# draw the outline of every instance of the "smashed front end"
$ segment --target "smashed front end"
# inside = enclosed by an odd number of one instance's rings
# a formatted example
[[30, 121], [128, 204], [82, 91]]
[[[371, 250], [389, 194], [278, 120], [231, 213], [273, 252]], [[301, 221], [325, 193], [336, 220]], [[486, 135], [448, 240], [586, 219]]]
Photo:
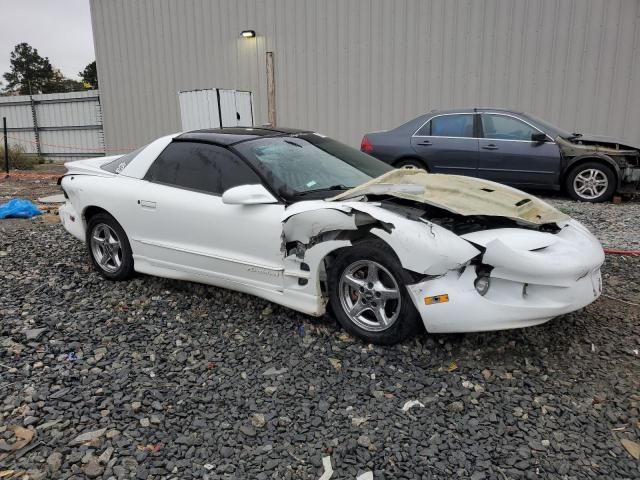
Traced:
[[[394, 251], [403, 267], [414, 274], [415, 282], [406, 286], [428, 332], [441, 333], [497, 330], [532, 326], [581, 308], [594, 301], [601, 293], [600, 267], [604, 260], [604, 253], [597, 239], [579, 223], [544, 202], [523, 192], [492, 182], [466, 177], [429, 174], [423, 171], [397, 170], [327, 201], [304, 202], [294, 206], [286, 216], [284, 234], [285, 240], [297, 240], [308, 253], [326, 246], [323, 254], [334, 248], [329, 242], [340, 248], [350, 245], [363, 235], [373, 235], [385, 241]], [[317, 268], [319, 258], [307, 258], [303, 252], [298, 261], [311, 264], [311, 273]]]
[[601, 158], [617, 170], [618, 178], [618, 185], [616, 190], [620, 193], [637, 193], [640, 189], [640, 149], [634, 147], [606, 137], [588, 136], [580, 136], [573, 139], [555, 138], [564, 159], [568, 164], [569, 170], [576, 161], [586, 159]]
[[407, 286], [428, 332], [463, 332], [497, 330], [533, 326], [547, 321], [554, 317], [577, 310], [593, 302], [602, 293], [600, 268], [605, 258], [598, 240], [576, 221], [570, 220], [553, 233], [515, 228], [502, 228], [482, 230], [461, 236], [483, 252], [460, 269], [451, 270], [444, 275]]

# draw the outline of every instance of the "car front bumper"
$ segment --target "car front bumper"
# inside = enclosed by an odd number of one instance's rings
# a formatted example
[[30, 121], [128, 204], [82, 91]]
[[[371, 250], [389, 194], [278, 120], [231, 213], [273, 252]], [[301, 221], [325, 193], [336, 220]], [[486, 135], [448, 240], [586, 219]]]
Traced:
[[478, 276], [478, 266], [470, 264], [463, 269], [449, 271], [446, 275], [407, 286], [408, 290], [428, 332], [443, 333], [486, 331], [527, 327], [543, 323], [553, 318], [582, 308], [596, 300], [602, 292], [600, 268], [605, 258], [600, 243], [579, 223], [572, 220], [557, 234], [553, 244], [545, 248], [528, 250], [517, 248], [516, 242], [509, 242], [509, 232], [502, 232], [494, 241], [487, 244], [483, 259], [489, 259], [485, 263], [493, 268], [489, 274], [490, 286], [485, 295], [480, 295], [474, 286]]

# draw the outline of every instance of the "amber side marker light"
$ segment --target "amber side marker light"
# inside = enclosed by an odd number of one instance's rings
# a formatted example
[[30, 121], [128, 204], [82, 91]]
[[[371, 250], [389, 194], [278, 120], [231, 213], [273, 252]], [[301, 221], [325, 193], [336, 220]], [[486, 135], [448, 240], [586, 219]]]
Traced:
[[448, 294], [443, 294], [441, 295], [440, 295], [425, 297], [424, 301], [425, 305], [430, 305], [449, 302], [449, 298]]

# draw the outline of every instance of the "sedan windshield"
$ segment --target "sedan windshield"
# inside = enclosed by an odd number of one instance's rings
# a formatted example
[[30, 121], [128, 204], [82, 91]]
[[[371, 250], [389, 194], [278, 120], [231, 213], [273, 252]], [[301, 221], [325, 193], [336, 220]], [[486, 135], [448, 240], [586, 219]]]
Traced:
[[539, 128], [547, 134], [554, 139], [559, 136], [565, 138], [569, 138], [573, 136], [573, 134], [565, 130], [546, 121], [534, 116], [535, 115], [527, 114], [524, 116], [533, 123]]
[[270, 137], [240, 143], [234, 146], [266, 179], [277, 192], [287, 199], [316, 198], [325, 198], [359, 185], [392, 170], [390, 166], [364, 153], [321, 135], [313, 133], [282, 137]]

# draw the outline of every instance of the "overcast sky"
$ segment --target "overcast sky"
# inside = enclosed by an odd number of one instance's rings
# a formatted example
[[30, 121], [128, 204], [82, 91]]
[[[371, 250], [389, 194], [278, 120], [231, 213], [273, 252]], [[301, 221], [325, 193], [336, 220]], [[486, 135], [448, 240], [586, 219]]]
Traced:
[[95, 60], [89, 5], [89, 0], [0, 0], [0, 76], [9, 70], [10, 54], [16, 44], [26, 42], [36, 49], [41, 56], [48, 57], [53, 66], [60, 69], [65, 76], [76, 79], [78, 72], [82, 71], [87, 64]]

